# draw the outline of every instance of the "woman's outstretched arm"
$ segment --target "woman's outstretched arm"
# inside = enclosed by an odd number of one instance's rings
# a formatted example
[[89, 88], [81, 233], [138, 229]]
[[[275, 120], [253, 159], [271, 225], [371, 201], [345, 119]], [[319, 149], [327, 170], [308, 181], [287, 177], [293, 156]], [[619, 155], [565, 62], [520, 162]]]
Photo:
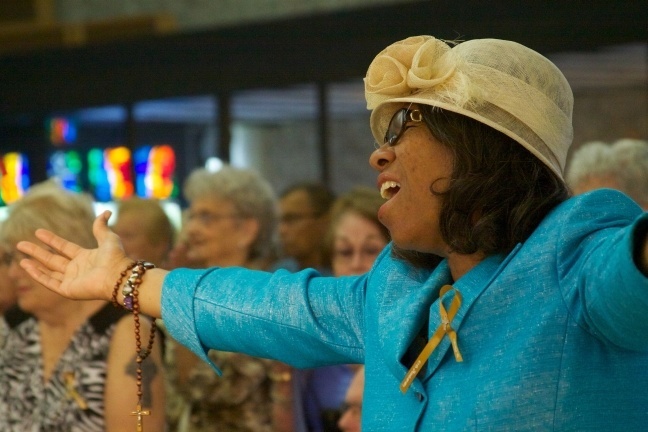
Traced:
[[[111, 300], [114, 287], [121, 274], [132, 261], [124, 253], [119, 237], [110, 230], [107, 224], [111, 214], [108, 210], [96, 218], [93, 225], [93, 232], [98, 244], [97, 249], [86, 249], [64, 239], [49, 231], [40, 229], [34, 234], [44, 245], [23, 241], [18, 243], [17, 249], [31, 257], [19, 262], [32, 278], [53, 291], [69, 299], [87, 300], [94, 299]], [[168, 272], [160, 269], [151, 269], [146, 272], [139, 288], [139, 300], [141, 312], [154, 317], [161, 317], [161, 293], [163, 280]], [[131, 272], [127, 272], [118, 291], [118, 302], [123, 302], [121, 287]]]

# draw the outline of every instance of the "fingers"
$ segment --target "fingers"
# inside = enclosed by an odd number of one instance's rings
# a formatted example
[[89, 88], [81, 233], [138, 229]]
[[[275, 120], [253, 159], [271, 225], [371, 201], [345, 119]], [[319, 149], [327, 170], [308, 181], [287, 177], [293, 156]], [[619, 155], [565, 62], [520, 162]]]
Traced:
[[46, 287], [56, 292], [60, 293], [61, 282], [60, 279], [60, 273], [53, 272], [38, 265], [37, 262], [30, 259], [24, 259], [20, 261], [20, 265], [32, 278]]
[[[45, 244], [66, 257], [73, 258], [83, 249], [75, 244], [68, 241], [45, 229], [37, 229], [34, 235]], [[52, 253], [47, 250], [34, 245], [33, 253], [22, 251], [36, 257], [42, 262], [50, 258], [49, 256], [41, 253], [44, 252]]]
[[[67, 266], [70, 261], [66, 256], [58, 255], [34, 243], [26, 241], [21, 241], [16, 245], [16, 249], [28, 255], [34, 259], [30, 261], [38, 261], [46, 269], [60, 273], [64, 273]], [[42, 239], [40, 240], [51, 246], [57, 250], [61, 250], [63, 254], [67, 255], [71, 252], [73, 257], [81, 248], [76, 245], [56, 236], [49, 231], [39, 230], [44, 237], [48, 238], [51, 242]], [[36, 237], [39, 237], [39, 233], [37, 230]]]
[[95, 218], [93, 225], [93, 234], [97, 240], [98, 244], [101, 245], [112, 232], [108, 227], [108, 222], [112, 213], [107, 210]]

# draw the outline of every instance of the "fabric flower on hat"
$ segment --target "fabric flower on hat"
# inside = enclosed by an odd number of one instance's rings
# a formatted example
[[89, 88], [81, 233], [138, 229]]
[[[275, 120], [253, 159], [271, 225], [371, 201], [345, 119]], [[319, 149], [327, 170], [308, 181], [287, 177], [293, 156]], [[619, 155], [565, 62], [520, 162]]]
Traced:
[[407, 75], [412, 63], [413, 57], [421, 46], [432, 37], [426, 36], [415, 36], [395, 43], [389, 46], [376, 56], [374, 60], [369, 67], [365, 81], [366, 91], [373, 93], [379, 93], [392, 96], [405, 94], [408, 90], [407, 81]]
[[436, 39], [430, 39], [421, 46], [414, 55], [412, 60], [412, 64], [407, 76], [407, 83], [410, 88], [414, 90], [421, 89], [427, 89], [438, 85], [446, 81], [455, 71], [456, 65], [449, 46], [443, 42]]
[[446, 43], [430, 36], [416, 36], [400, 41], [389, 46], [377, 55], [369, 67], [365, 80], [366, 96], [375, 95], [367, 98], [367, 108], [371, 110], [387, 99], [404, 96], [439, 85], [452, 76], [456, 68], [450, 48]]

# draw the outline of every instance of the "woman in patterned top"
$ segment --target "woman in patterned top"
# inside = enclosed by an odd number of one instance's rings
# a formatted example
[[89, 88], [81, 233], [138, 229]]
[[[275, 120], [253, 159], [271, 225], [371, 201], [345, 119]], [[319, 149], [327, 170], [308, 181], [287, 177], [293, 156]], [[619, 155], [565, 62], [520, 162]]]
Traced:
[[10, 255], [0, 245], [0, 348], [1, 350], [8, 330], [8, 315], [19, 310], [16, 305], [16, 295], [11, 281], [8, 277], [8, 265], [10, 262]]
[[[193, 171], [184, 185], [184, 195], [190, 203], [184, 228], [188, 244], [187, 258], [195, 267], [219, 266], [224, 267], [239, 266], [257, 269], [266, 269], [276, 257], [277, 215], [275, 194], [268, 182], [253, 171], [226, 166], [216, 173], [201, 169]], [[170, 382], [168, 413], [171, 430], [179, 432], [220, 431], [237, 431], [256, 432], [271, 431], [271, 409], [269, 369], [271, 361], [236, 353], [211, 351], [209, 356], [220, 368], [223, 374], [220, 378], [210, 366], [185, 348], [170, 341], [167, 357]]]
[[[2, 224], [1, 241], [14, 254], [7, 273], [16, 287], [18, 306], [33, 316], [10, 329], [4, 349], [0, 351], [0, 380], [3, 390], [0, 395], [0, 431], [119, 431], [136, 429], [136, 418], [130, 414], [137, 405], [133, 321], [126, 310], [116, 308], [104, 301], [71, 301], [48, 290], [32, 280], [17, 263], [23, 256], [14, 249], [19, 240], [34, 240], [34, 230], [42, 227], [64, 231], [77, 241], [88, 246], [95, 244], [92, 234], [93, 209], [90, 201], [83, 196], [66, 192], [51, 181], [31, 188], [27, 194], [13, 205], [7, 220]], [[145, 408], [152, 412], [143, 422], [153, 430], [164, 430], [164, 392], [160, 344], [156, 344], [152, 355], [142, 364], [144, 381], [143, 386]], [[143, 337], [148, 337], [149, 322], [141, 318]]]

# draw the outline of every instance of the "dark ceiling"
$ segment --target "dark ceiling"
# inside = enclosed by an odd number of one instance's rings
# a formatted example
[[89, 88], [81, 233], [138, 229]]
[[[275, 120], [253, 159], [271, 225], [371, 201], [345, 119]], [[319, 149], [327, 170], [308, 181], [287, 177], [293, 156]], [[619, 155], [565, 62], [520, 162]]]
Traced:
[[578, 1], [522, 1], [443, 0], [406, 3], [191, 33], [180, 33], [66, 49], [49, 49], [0, 57], [0, 116], [75, 108], [177, 96], [221, 94], [244, 89], [283, 87], [301, 83], [342, 82], [362, 77], [374, 55], [390, 43], [413, 35], [428, 34], [445, 39], [470, 39], [488, 37], [514, 40], [545, 54], [593, 50], [617, 44], [646, 42], [648, 29], [648, 8], [645, 1], [612, 1], [608, 0]]

